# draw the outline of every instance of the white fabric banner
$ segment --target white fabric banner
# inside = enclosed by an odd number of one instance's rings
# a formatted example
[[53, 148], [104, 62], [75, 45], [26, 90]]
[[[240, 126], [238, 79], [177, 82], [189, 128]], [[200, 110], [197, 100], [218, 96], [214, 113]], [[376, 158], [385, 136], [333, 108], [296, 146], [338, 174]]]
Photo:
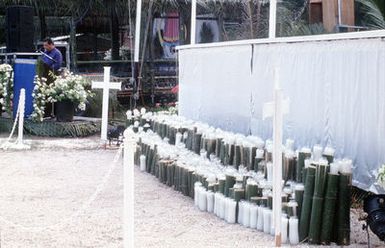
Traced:
[[285, 96], [291, 99], [290, 113], [284, 118], [284, 138], [294, 138], [297, 149], [306, 146], [311, 147], [316, 144], [329, 145], [335, 148], [337, 158], [347, 157], [354, 160], [353, 183], [358, 187], [376, 192], [375, 175], [381, 163], [385, 163], [385, 42], [381, 39], [375, 39], [338, 40], [330, 41], [312, 41], [293, 43], [243, 44], [219, 47], [183, 48], [179, 49], [179, 74], [180, 86], [179, 103], [180, 115], [195, 120], [199, 120], [223, 129], [240, 133], [257, 135], [265, 139], [272, 139], [272, 120], [262, 121], [263, 104], [273, 100], [273, 72], [275, 67], [279, 68], [281, 85]]

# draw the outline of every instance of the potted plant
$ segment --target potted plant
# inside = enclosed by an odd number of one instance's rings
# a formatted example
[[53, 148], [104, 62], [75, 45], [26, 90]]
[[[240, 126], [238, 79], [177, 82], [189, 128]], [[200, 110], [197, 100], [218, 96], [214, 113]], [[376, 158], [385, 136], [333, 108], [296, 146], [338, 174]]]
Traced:
[[2, 111], [6, 111], [10, 116], [12, 112], [13, 90], [13, 71], [12, 67], [8, 64], [1, 64], [0, 67], [0, 115]]
[[56, 120], [59, 122], [72, 122], [76, 107], [81, 110], [85, 110], [87, 98], [91, 93], [89, 89], [90, 85], [90, 82], [80, 75], [76, 75], [65, 70], [61, 75], [54, 77], [55, 79], [52, 84], [47, 84], [45, 78], [37, 77], [35, 79], [35, 87], [33, 95], [34, 99], [34, 111], [31, 116], [35, 121], [43, 121], [45, 106], [48, 103], [55, 103], [55, 110]]

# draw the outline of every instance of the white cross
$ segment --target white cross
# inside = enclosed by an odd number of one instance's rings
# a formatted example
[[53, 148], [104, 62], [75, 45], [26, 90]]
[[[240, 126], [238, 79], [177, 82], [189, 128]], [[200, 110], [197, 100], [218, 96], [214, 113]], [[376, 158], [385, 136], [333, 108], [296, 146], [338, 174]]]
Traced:
[[102, 89], [103, 91], [103, 95], [102, 116], [101, 137], [102, 142], [103, 141], [107, 141], [107, 134], [108, 120], [109, 90], [112, 89], [120, 90], [121, 88], [121, 82], [113, 82], [115, 83], [110, 82], [110, 73], [111, 67], [104, 67], [104, 81], [102, 82], [92, 82], [92, 89]]
[[274, 79], [275, 83], [274, 90], [274, 101], [264, 104], [263, 113], [263, 119], [270, 117], [273, 117], [273, 216], [275, 235], [275, 246], [280, 248], [281, 244], [281, 234], [282, 196], [282, 144], [283, 122], [283, 115], [289, 113], [289, 107], [290, 103], [289, 100], [284, 100], [282, 90], [279, 85], [278, 69], [275, 69], [274, 74]]

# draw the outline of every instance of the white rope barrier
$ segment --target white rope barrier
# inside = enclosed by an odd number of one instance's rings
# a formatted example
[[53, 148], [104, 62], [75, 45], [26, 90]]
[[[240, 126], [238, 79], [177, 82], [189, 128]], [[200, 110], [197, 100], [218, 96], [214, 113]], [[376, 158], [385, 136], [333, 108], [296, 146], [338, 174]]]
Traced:
[[[5, 150], [10, 149], [30, 149], [29, 145], [24, 144], [23, 139], [24, 120], [25, 106], [25, 101], [26, 97], [24, 88], [23, 87], [20, 91], [20, 95], [16, 115], [13, 126], [11, 132], [9, 136], [5, 142], [0, 148]], [[17, 123], [18, 125], [18, 138], [16, 142], [12, 144], [11, 140], [16, 129]]]

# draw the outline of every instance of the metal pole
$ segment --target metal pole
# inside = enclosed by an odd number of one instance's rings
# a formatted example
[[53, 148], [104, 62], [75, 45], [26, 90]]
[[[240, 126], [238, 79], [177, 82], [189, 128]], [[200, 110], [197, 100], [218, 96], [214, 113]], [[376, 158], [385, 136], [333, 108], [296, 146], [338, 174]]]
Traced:
[[277, 4], [277, 0], [270, 0], [269, 15], [269, 38], [276, 38], [276, 18]]
[[196, 10], [197, 4], [196, 0], [192, 0], [191, 15], [191, 22], [190, 39], [190, 44], [196, 44]]
[[135, 33], [135, 44], [134, 61], [135, 63], [139, 62], [140, 41], [141, 22], [141, 16], [142, 0], [137, 0], [136, 12], [136, 16]]

